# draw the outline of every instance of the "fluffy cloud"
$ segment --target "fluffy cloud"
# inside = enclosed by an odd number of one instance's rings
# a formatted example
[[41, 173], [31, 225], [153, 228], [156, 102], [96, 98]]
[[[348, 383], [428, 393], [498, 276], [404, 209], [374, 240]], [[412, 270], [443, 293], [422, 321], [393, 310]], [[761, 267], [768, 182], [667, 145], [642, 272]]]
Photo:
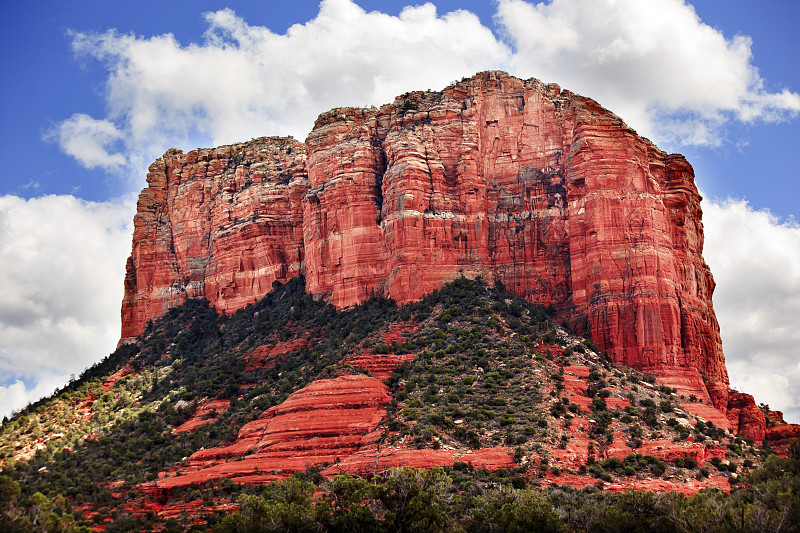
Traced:
[[205, 14], [208, 25], [203, 44], [182, 45], [171, 35], [147, 37], [123, 35], [113, 30], [100, 34], [74, 33], [73, 48], [80, 57], [95, 57], [108, 68], [107, 92], [108, 118], [125, 131], [129, 159], [141, 166], [172, 144], [191, 148], [202, 142], [218, 145], [264, 135], [292, 135], [305, 138], [318, 114], [334, 106], [381, 104], [412, 88], [440, 88], [457, 78], [503, 64], [510, 52], [474, 14], [460, 10], [440, 16], [432, 4], [404, 8], [398, 16], [366, 11], [349, 0], [324, 0], [316, 17], [307, 23], [294, 25], [282, 36], [264, 27], [249, 25], [229, 9]]
[[102, 167], [106, 169], [112, 169], [120, 167], [126, 163], [126, 157], [120, 153], [110, 153], [108, 149], [122, 138], [122, 133], [110, 120], [97, 120], [85, 114], [78, 113], [63, 121], [46, 134], [47, 139], [56, 141], [65, 153], [75, 158], [80, 164], [86, 168]]
[[19, 379], [7, 385], [0, 385], [0, 418], [9, 416], [13, 412], [41, 398], [48, 396], [65, 385], [70, 378], [70, 374], [63, 374], [41, 373], [35, 379], [30, 388], [23, 380]]
[[800, 424], [800, 329], [797, 324], [800, 313], [800, 226], [793, 223], [782, 223], [767, 211], [752, 210], [745, 201], [729, 201], [720, 203], [704, 202], [705, 246], [704, 256], [717, 282], [714, 302], [721, 329], [724, 349], [732, 387], [755, 395], [757, 400], [785, 410], [786, 418]]
[[[404, 8], [398, 16], [366, 11], [350, 0], [323, 0], [316, 18], [280, 34], [248, 23], [228, 8], [206, 14], [207, 29], [202, 42], [182, 45], [171, 34], [145, 37], [115, 32], [73, 34], [73, 49], [79, 57], [99, 59], [108, 70], [106, 93], [109, 115], [103, 121], [76, 114], [58, 127], [63, 149], [86, 165], [119, 165], [126, 160], [138, 171], [171, 144], [188, 149], [201, 144], [222, 144], [267, 134], [306, 136], [319, 112], [341, 105], [379, 105], [410, 89], [441, 88], [453, 80], [486, 69], [502, 68], [524, 78], [535, 76], [594, 97], [621, 116], [638, 131], [663, 143], [718, 144], [720, 127], [728, 121], [780, 120], [800, 111], [800, 95], [786, 90], [770, 94], [752, 63], [750, 38], [743, 36], [728, 38], [699, 20], [692, 7], [681, 0], [563, 0], [534, 4], [520, 0], [499, 0], [495, 17], [501, 34], [499, 38], [472, 13], [462, 10], [440, 15], [432, 3]], [[123, 138], [124, 153], [109, 153], [108, 145]]]
[[732, 118], [746, 122], [757, 120], [775, 121], [796, 115], [800, 108], [800, 95], [785, 89], [777, 94], [768, 92], [752, 61], [751, 38], [739, 35], [728, 38], [699, 19], [692, 6], [681, 0], [556, 0], [535, 5], [521, 0], [500, 0], [497, 17], [516, 49], [511, 61], [516, 71], [534, 73], [539, 77], [555, 81], [574, 91], [589, 95], [619, 115], [640, 133], [663, 142], [684, 144], [713, 145], [720, 142], [719, 127]]
[[118, 202], [86, 202], [71, 196], [46, 196], [28, 200], [10, 195], [0, 197], [0, 285], [3, 289], [3, 297], [0, 301], [0, 375], [4, 376], [0, 386], [0, 417], [43, 395], [50, 394], [56, 386], [64, 385], [70, 373], [77, 374], [114, 349], [119, 337], [119, 309], [122, 297], [125, 259], [130, 250], [131, 223], [135, 206], [131, 199]]

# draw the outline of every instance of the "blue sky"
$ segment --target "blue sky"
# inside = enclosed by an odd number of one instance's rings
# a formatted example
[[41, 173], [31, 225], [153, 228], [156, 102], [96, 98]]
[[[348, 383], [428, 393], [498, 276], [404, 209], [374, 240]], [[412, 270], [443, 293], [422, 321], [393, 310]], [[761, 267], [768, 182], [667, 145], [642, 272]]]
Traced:
[[2, 143], [6, 153], [0, 188], [0, 286], [6, 295], [0, 311], [0, 416], [51, 390], [112, 350], [119, 331], [119, 307], [135, 197], [142, 188], [147, 164], [171, 146], [188, 149], [268, 135], [292, 134], [303, 139], [317, 114], [337, 105], [379, 105], [410, 89], [440, 89], [452, 80], [494, 67], [523, 78], [536, 77], [595, 98], [665, 150], [683, 153], [694, 166], [705, 201], [707, 243], [705, 255], [719, 284], [715, 297], [732, 384], [787, 412], [800, 423], [800, 332], [800, 232], [794, 219], [799, 216], [800, 185], [795, 158], [800, 139], [799, 3], [791, 0], [697, 0], [689, 5], [679, 0], [555, 0], [545, 3], [504, 0], [498, 2], [434, 1], [435, 7], [406, 8], [407, 2], [331, 0], [325, 2], [153, 1], [35, 1], [0, 4]]

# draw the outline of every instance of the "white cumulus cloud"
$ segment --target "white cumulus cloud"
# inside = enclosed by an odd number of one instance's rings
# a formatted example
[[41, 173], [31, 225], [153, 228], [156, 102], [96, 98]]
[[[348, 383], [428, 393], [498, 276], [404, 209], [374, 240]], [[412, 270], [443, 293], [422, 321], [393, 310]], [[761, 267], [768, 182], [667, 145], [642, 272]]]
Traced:
[[108, 170], [123, 166], [126, 162], [126, 158], [122, 153], [109, 151], [113, 145], [122, 138], [123, 134], [112, 121], [95, 119], [88, 115], [78, 112], [60, 123], [49, 131], [44, 137], [49, 140], [55, 140], [65, 153], [75, 158], [83, 167], [90, 168], [101, 167]]
[[792, 222], [781, 222], [768, 211], [752, 209], [744, 200], [729, 200], [722, 202], [704, 202], [705, 249], [704, 256], [718, 284], [713, 299], [720, 324], [724, 350], [732, 387], [753, 394], [758, 402], [769, 403], [773, 409], [783, 409], [788, 420], [800, 424], [800, 226]]
[[[173, 35], [142, 36], [109, 30], [103, 33], [72, 33], [73, 49], [78, 57], [98, 59], [108, 71], [105, 94], [108, 116], [98, 120], [78, 113], [56, 127], [62, 149], [87, 166], [120, 166], [126, 162], [139, 173], [169, 146], [191, 148], [203, 144], [222, 144], [264, 135], [293, 135], [304, 139], [318, 113], [337, 106], [381, 105], [408, 89], [441, 89], [451, 81], [488, 69], [504, 69], [523, 78], [534, 76], [595, 98], [643, 134], [661, 143], [711, 145], [720, 143], [722, 127], [730, 121], [776, 121], [795, 116], [800, 109], [800, 95], [787, 89], [769, 93], [752, 60], [752, 39], [743, 35], [727, 36], [700, 21], [693, 8], [681, 0], [557, 0], [535, 3], [518, 0], [499, 0], [495, 17], [499, 36], [482, 24], [477, 16], [466, 10], [440, 14], [433, 3], [405, 7], [398, 16], [363, 9], [350, 0], [322, 0], [316, 17], [281, 34], [244, 20], [229, 8], [205, 14], [207, 29], [200, 43], [181, 44]], [[122, 143], [121, 152], [109, 149]]]
[[720, 126], [732, 119], [747, 122], [756, 120], [775, 121], [794, 116], [800, 111], [800, 95], [787, 89], [777, 93], [768, 92], [752, 60], [752, 39], [742, 35], [728, 36], [702, 22], [692, 6], [680, 0], [558, 0], [534, 4], [520, 0], [499, 0], [497, 18], [515, 49], [511, 62], [515, 72], [533, 74], [595, 99], [616, 113], [640, 133], [658, 141], [681, 144], [714, 145], [721, 139]]
[[302, 140], [309, 133], [318, 114], [336, 106], [382, 105], [401, 92], [421, 88], [439, 89], [455, 79], [503, 64], [510, 52], [475, 15], [464, 10], [440, 15], [433, 4], [404, 8], [398, 16], [366, 11], [349, 0], [324, 0], [315, 19], [290, 27], [285, 34], [275, 34], [265, 27], [251, 25], [228, 9], [205, 14], [208, 27], [201, 44], [182, 45], [171, 35], [146, 37], [109, 31], [102, 33], [74, 33], [73, 48], [80, 57], [95, 57], [108, 68], [107, 93], [108, 119], [124, 130], [129, 160], [144, 165], [172, 145], [193, 148], [192, 142], [223, 144], [258, 136], [293, 134]]
[[4, 416], [43, 395], [50, 394], [56, 386], [64, 385], [69, 374], [76, 374], [113, 351], [120, 334], [119, 310], [122, 298], [125, 260], [130, 251], [134, 204], [131, 198], [118, 202], [87, 202], [71, 196], [45, 196], [28, 200], [12, 195], [0, 196], [0, 286], [4, 289], [0, 302], [0, 404], [0, 416]]

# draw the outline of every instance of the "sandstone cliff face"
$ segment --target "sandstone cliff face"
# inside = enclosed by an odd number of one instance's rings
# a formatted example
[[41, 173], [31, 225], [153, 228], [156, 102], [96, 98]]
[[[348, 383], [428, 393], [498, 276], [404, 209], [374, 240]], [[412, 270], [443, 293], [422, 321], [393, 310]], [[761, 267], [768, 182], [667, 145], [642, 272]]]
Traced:
[[123, 305], [123, 339], [140, 333], [148, 320], [188, 297], [206, 297], [221, 311], [233, 311], [268, 293], [273, 281], [306, 274], [307, 290], [341, 307], [358, 303], [373, 293], [407, 302], [460, 275], [502, 282], [509, 291], [544, 305], [552, 304], [576, 331], [590, 337], [616, 361], [667, 377], [679, 374], [688, 388], [723, 410], [728, 406], [728, 380], [711, 299], [714, 282], [701, 254], [703, 243], [700, 203], [691, 167], [682, 156], [663, 153], [594, 101], [533, 79], [524, 81], [500, 72], [486, 72], [437, 92], [411, 92], [378, 109], [341, 108], [320, 115], [304, 146], [286, 139], [263, 139], [217, 149], [165, 155], [152, 166], [140, 200]]
[[148, 320], [158, 317], [187, 298], [207, 298], [220, 312], [231, 312], [243, 307], [270, 291], [275, 280], [282, 282], [301, 274], [304, 255], [302, 232], [302, 202], [306, 189], [304, 145], [292, 139], [280, 138], [262, 138], [245, 143], [184, 153], [172, 149], [151, 165], [147, 178], [148, 184], [139, 197], [134, 223], [133, 252], [127, 263], [122, 311], [122, 341], [130, 339], [142, 332]]

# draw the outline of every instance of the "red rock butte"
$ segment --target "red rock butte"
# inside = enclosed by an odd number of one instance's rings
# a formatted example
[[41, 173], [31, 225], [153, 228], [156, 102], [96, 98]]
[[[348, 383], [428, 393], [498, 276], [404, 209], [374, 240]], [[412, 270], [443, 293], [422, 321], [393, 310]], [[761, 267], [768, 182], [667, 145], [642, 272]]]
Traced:
[[590, 338], [616, 362], [651, 372], [667, 383], [714, 406], [743, 434], [763, 439], [764, 417], [750, 397], [737, 396], [729, 407], [729, 387], [717, 321], [712, 306], [713, 278], [702, 257], [703, 239], [702, 215], [692, 167], [681, 155], [664, 153], [595, 101], [536, 79], [523, 80], [492, 70], [449, 86], [440, 92], [410, 92], [379, 108], [339, 108], [321, 114], [304, 144], [289, 138], [262, 138], [243, 143], [184, 153], [173, 148], [151, 165], [135, 218], [132, 256], [128, 259], [122, 314], [122, 343], [136, 337], [148, 322], [189, 298], [206, 297], [218, 311], [231, 313], [264, 296], [275, 282], [305, 275], [307, 291], [343, 308], [361, 302], [373, 293], [404, 302], [415, 300], [459, 276], [502, 282], [506, 290], [541, 305], [551, 305], [576, 332]]

